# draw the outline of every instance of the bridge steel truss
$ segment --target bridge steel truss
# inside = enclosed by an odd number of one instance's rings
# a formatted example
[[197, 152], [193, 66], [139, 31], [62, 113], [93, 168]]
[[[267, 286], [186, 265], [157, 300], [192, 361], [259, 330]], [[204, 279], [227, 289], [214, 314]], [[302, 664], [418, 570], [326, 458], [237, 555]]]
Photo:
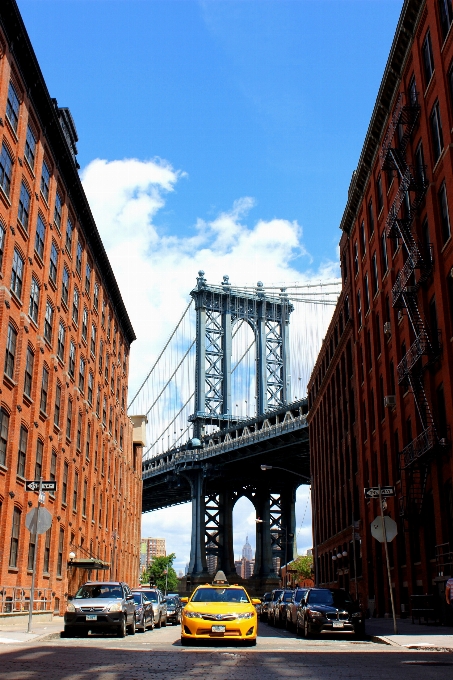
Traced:
[[[231, 426], [202, 438], [202, 448], [198, 450], [177, 449], [145, 461], [143, 469], [143, 512], [192, 500], [192, 523], [191, 552], [188, 576], [194, 582], [198, 579], [204, 580], [208, 577], [207, 556], [215, 557], [216, 567], [238, 581], [234, 563], [233, 540], [233, 509], [237, 500], [245, 495], [254, 506], [256, 514], [256, 547], [254, 579], [261, 584], [277, 579], [275, 558], [279, 558], [281, 566], [295, 556], [296, 535], [295, 516], [296, 489], [301, 483], [292, 471], [310, 477], [309, 460], [308, 429], [306, 419], [307, 403], [306, 398], [281, 407], [272, 412]], [[274, 470], [266, 472], [260, 471], [260, 464], [281, 465], [283, 454], [285, 471]]]
[[424, 386], [424, 371], [438, 359], [442, 348], [439, 329], [430, 329], [418, 306], [418, 292], [433, 270], [432, 245], [419, 242], [415, 233], [415, 219], [429, 185], [423, 158], [416, 155], [414, 165], [409, 165], [406, 158], [406, 151], [420, 116], [420, 106], [417, 92], [413, 89], [408, 92], [400, 92], [380, 153], [381, 170], [398, 175], [399, 187], [386, 219], [385, 232], [387, 238], [401, 240], [407, 252], [407, 259], [403, 268], [399, 273], [392, 290], [392, 300], [394, 308], [406, 310], [415, 338], [411, 346], [401, 360], [397, 367], [398, 383], [411, 388], [422, 427], [422, 432], [400, 452], [400, 467], [404, 472], [404, 490], [400, 502], [400, 513], [405, 518], [421, 516], [422, 507], [430, 460], [437, 450], [445, 448], [446, 442], [439, 437]]
[[256, 382], [257, 414], [261, 415], [288, 403], [290, 394], [289, 353], [289, 321], [293, 307], [283, 289], [279, 296], [267, 296], [262, 283], [258, 282], [256, 290], [249, 292], [231, 287], [228, 276], [224, 276], [221, 286], [207, 284], [203, 271], [199, 271], [197, 286], [190, 292], [196, 307], [196, 345], [195, 412], [189, 419], [194, 425], [194, 438], [204, 435], [206, 422], [224, 428], [233, 422], [231, 385], [232, 331], [235, 324], [242, 320], [249, 324], [254, 334], [256, 346]]

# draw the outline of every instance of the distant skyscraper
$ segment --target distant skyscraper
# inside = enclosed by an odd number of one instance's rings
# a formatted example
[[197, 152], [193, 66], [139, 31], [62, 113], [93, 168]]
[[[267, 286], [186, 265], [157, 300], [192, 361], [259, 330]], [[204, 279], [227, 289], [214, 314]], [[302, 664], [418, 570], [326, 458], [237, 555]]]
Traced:
[[251, 546], [248, 541], [248, 536], [246, 536], [246, 542], [243, 547], [242, 552], [242, 557], [246, 559], [248, 561], [252, 561], [253, 557], [253, 551]]
[[142, 572], [148, 568], [154, 557], [162, 556], [166, 556], [166, 546], [165, 539], [161, 538], [154, 538], [150, 537], [141, 539], [141, 546], [140, 567]]

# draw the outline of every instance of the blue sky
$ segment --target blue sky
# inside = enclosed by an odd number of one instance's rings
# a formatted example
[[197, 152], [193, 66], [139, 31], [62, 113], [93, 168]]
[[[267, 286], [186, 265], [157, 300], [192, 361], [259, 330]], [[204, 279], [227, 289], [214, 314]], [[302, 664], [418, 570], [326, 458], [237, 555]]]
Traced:
[[[402, 5], [402, 0], [224, 0], [17, 0], [51, 95], [72, 111], [79, 135], [79, 160], [82, 180], [138, 338], [131, 349], [130, 394], [134, 393], [184, 309], [198, 269], [204, 269], [209, 282], [219, 283], [223, 274], [229, 274], [233, 285], [327, 279], [338, 276], [339, 226], [352, 173], [356, 167]], [[169, 550], [178, 553], [177, 568], [182, 568], [189, 558], [190, 512], [186, 505], [144, 515], [143, 535], [165, 535]], [[235, 554], [239, 555], [247, 533], [253, 548], [255, 523], [251, 506], [242, 499], [235, 510]], [[298, 492], [297, 525], [301, 528], [297, 543], [301, 552], [311, 546], [310, 511], [306, 486]], [[317, 341], [324, 335], [326, 320], [312, 319]]]

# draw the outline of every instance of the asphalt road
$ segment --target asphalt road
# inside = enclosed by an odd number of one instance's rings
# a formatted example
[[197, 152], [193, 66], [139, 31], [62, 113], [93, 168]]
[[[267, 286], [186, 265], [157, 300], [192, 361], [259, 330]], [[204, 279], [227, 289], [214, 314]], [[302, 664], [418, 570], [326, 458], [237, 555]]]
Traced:
[[361, 642], [339, 637], [308, 641], [298, 639], [292, 634], [260, 624], [258, 644], [253, 648], [245, 648], [237, 643], [220, 644], [208, 642], [196, 647], [184, 647], [180, 646], [179, 627], [172, 627], [141, 633], [122, 639], [111, 636], [91, 636], [87, 638], [59, 639], [56, 634], [49, 639], [21, 645], [8, 645], [0, 648], [0, 680], [186, 680], [193, 678], [200, 680], [272, 680], [278, 678], [306, 678], [316, 680], [368, 679], [403, 680], [426, 680], [453, 677], [453, 654], [438, 652], [403, 651], [399, 648], [366, 641]]

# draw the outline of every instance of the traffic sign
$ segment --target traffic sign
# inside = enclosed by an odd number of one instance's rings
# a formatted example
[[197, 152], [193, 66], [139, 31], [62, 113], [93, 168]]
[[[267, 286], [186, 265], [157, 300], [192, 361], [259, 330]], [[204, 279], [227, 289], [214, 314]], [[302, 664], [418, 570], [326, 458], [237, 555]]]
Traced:
[[374, 538], [380, 542], [383, 543], [385, 540], [383, 528], [384, 525], [382, 520], [384, 519], [386, 534], [387, 542], [390, 542], [394, 539], [398, 532], [396, 522], [390, 517], [386, 515], [383, 519], [381, 516], [377, 516], [371, 523], [371, 533]]
[[[53, 481], [42, 481], [42, 491], [51, 491], [56, 492], [56, 481], [52, 480]], [[39, 491], [40, 480], [34, 481], [26, 481], [25, 487], [26, 491]]]
[[52, 515], [46, 508], [40, 507], [38, 508], [33, 508], [27, 513], [25, 523], [28, 530], [33, 534], [44, 534], [50, 527], [52, 523]]
[[[364, 488], [364, 492], [365, 498], [379, 498], [379, 487], [371, 487], [369, 488]], [[381, 496], [384, 497], [395, 496], [395, 488], [392, 486], [385, 486], [381, 488]]]

